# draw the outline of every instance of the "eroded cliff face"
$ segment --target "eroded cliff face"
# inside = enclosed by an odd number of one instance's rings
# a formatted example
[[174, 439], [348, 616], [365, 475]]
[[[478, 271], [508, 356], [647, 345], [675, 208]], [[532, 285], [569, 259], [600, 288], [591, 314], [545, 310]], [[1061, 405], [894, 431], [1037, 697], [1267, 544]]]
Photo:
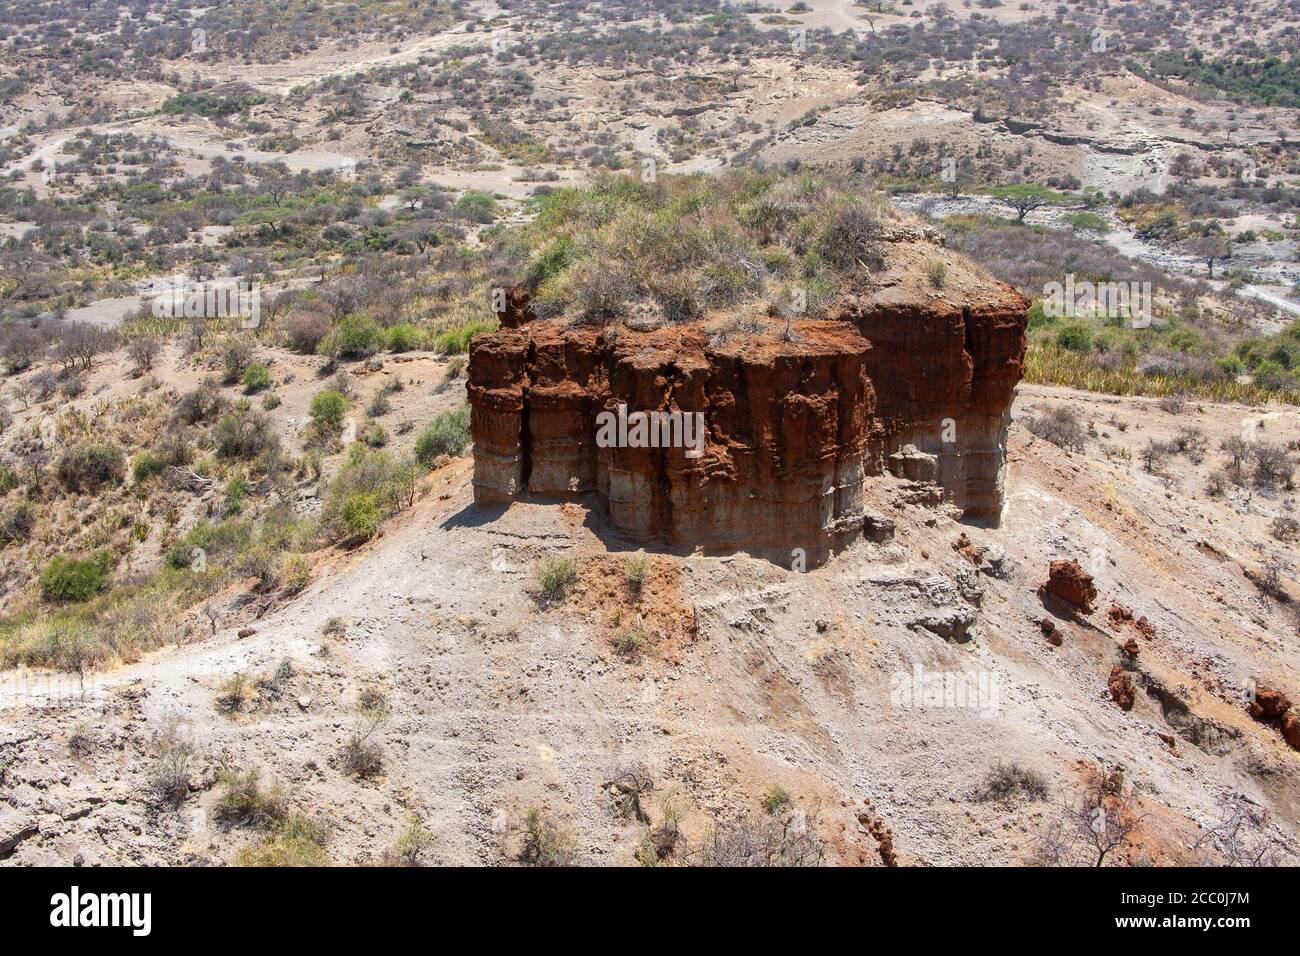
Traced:
[[876, 417], [881, 429], [881, 460], [868, 464], [877, 472], [883, 467], [907, 479], [936, 482], [968, 519], [996, 523], [1001, 512], [1006, 438], [1014, 389], [1023, 372], [1027, 301], [1007, 287], [998, 287], [1000, 295], [971, 302], [921, 301], [894, 289], [849, 305], [844, 314], [873, 345], [867, 371], [878, 396]]
[[[1023, 370], [1027, 300], [1011, 289], [965, 269], [939, 289], [924, 291], [905, 281], [886, 282], [845, 295], [824, 319], [795, 321], [788, 341], [779, 322], [759, 332], [738, 331], [725, 319], [647, 329], [572, 325], [561, 319], [534, 321], [517, 289], [511, 291], [503, 328], [473, 340], [469, 368], [476, 502], [501, 503], [522, 496], [556, 500], [593, 495], [615, 528], [635, 541], [714, 551], [744, 550], [789, 563], [796, 548], [815, 564], [873, 524], [863, 508], [863, 477], [891, 470], [905, 479], [933, 482], [969, 518], [995, 522], [1001, 510], [1005, 440], [1012, 394]], [[693, 458], [685, 447], [599, 447], [599, 413], [616, 413], [621, 404], [631, 411], [702, 412], [705, 438], [701, 455]]]

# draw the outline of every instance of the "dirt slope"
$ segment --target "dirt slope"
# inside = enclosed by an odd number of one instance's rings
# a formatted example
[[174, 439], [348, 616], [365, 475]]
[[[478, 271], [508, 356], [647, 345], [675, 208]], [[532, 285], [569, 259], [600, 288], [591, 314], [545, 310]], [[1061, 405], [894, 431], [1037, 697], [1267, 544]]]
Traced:
[[[496, 863], [517, 853], [526, 808], [540, 807], [574, 834], [580, 860], [629, 864], [645, 828], [618, 815], [607, 785], [623, 768], [643, 766], [657, 786], [645, 805], [653, 821], [669, 796], [690, 838], [753, 810], [769, 785], [781, 784], [829, 842], [831, 862], [881, 864], [880, 846], [857, 818], [867, 799], [883, 820], [902, 864], [1011, 863], [1029, 860], [1042, 829], [1077, 792], [1086, 763], [1123, 764], [1145, 815], [1127, 859], [1189, 861], [1198, 826], [1215, 822], [1219, 797], [1237, 791], [1273, 812], [1277, 836], [1295, 850], [1300, 832], [1300, 755], [1246, 713], [1239, 690], [1251, 677], [1300, 697], [1295, 621], [1244, 576], [1284, 499], [1206, 498], [1201, 488], [1218, 452], [1166, 479], [1144, 473], [1137, 454], [1145, 441], [1197, 421], [1216, 442], [1258, 412], [1228, 406], [1168, 414], [1147, 399], [1114, 400], [1022, 385], [1018, 417], [1070, 397], [1098, 431], [1088, 453], [1071, 455], [1013, 425], [1006, 514], [999, 530], [960, 526], [939, 509], [905, 503], [909, 487], [884, 477], [869, 487], [870, 505], [898, 523], [893, 542], [860, 544], [807, 574], [748, 557], [657, 556], [639, 599], [622, 579], [626, 547], [581, 505], [514, 504], [505, 511], [473, 507], [466, 459], [439, 471], [430, 494], [367, 547], [322, 559], [307, 590], [293, 603], [253, 621], [251, 607], [211, 639], [159, 652], [90, 683], [105, 710], [7, 708], [1, 726], [0, 855], [7, 864], [225, 862], [253, 836], [213, 822], [218, 767], [258, 767], [297, 807], [329, 824], [328, 853], [339, 863], [381, 854], [413, 811], [438, 835], [439, 860]], [[983, 673], [998, 689], [983, 707], [920, 709], [891, 701], [891, 688], [914, 668]], [[177, 811], [154, 803], [145, 784], [160, 734], [193, 742], [195, 791]], [[364, 724], [357, 701], [369, 687], [383, 690], [391, 715], [373, 734], [383, 751], [382, 774], [361, 781], [343, 774], [338, 754], [352, 730]], [[1094, 574], [1101, 597], [1086, 619], [1046, 609], [1036, 592], [1051, 559], [1073, 557]], [[983, 773], [998, 759], [1041, 771], [1052, 789], [1048, 800], [1009, 806], [972, 799]], [[288, 657], [294, 674], [276, 691], [259, 692], [233, 717], [217, 711], [218, 684], [235, 672], [266, 676]], [[542, 556], [574, 555], [581, 578], [564, 604], [543, 609], [531, 595]], [[1106, 689], [1114, 665], [1125, 665], [1137, 691], [1132, 711], [1120, 710]], [[1265, 420], [1268, 441], [1300, 438], [1297, 416], [1290, 410]], [[646, 640], [638, 660], [617, 652], [613, 640], [640, 619]], [[1107, 623], [1112, 601], [1149, 620], [1154, 635]], [[81, 722], [90, 724], [90, 752], [73, 757], [67, 740]], [[1050, 616], [1063, 639], [1059, 648], [1045, 640], [1039, 621]], [[1132, 462], [1100, 453], [1107, 444], [1131, 448]], [[324, 637], [327, 621], [344, 618], [344, 635]], [[1140, 648], [1133, 662], [1120, 647], [1132, 636]]]

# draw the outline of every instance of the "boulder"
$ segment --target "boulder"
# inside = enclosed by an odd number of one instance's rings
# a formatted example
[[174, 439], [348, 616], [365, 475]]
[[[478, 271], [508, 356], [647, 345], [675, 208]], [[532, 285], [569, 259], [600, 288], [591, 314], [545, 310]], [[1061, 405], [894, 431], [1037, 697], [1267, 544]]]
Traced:
[[1135, 700], [1135, 688], [1131, 677], [1120, 666], [1116, 665], [1111, 670], [1107, 684], [1108, 690], [1112, 700], [1124, 711], [1132, 710]]
[[1073, 558], [1067, 560], [1055, 560], [1050, 563], [1048, 580], [1040, 587], [1040, 594], [1052, 597], [1068, 605], [1075, 610], [1085, 614], [1092, 613], [1093, 603], [1097, 598], [1097, 591], [1092, 578]]

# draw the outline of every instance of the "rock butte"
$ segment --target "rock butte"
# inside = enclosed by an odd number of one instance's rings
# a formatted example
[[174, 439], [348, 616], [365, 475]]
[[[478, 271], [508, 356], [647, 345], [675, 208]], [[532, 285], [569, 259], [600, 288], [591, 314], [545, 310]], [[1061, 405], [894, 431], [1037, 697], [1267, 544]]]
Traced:
[[[511, 289], [499, 331], [475, 337], [470, 352], [468, 394], [472, 412], [475, 502], [484, 506], [518, 499], [565, 500], [594, 494], [614, 529], [633, 541], [679, 549], [743, 550], [789, 564], [793, 549], [803, 549], [811, 566], [880, 523], [864, 510], [863, 478], [888, 472], [913, 482], [933, 482], [967, 519], [996, 524], [1002, 508], [1005, 441], [1014, 389], [1023, 372], [1028, 299], [943, 248], [930, 229], [905, 227], [891, 238], [885, 268], [844, 291], [821, 318], [793, 321], [793, 342], [782, 339], [780, 322], [757, 334], [727, 329], [726, 318], [646, 328], [573, 324], [563, 319], [534, 320], [522, 289]], [[704, 413], [708, 444], [701, 458], [687, 458], [684, 449], [598, 447], [596, 415], [621, 404], [631, 411], [673, 410]], [[930, 277], [943, 262], [942, 289]]]

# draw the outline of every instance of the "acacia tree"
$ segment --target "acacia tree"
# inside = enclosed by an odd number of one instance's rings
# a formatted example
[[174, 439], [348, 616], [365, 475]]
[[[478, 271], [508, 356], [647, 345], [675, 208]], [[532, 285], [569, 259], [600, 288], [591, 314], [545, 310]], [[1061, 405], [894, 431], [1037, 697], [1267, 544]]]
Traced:
[[1184, 240], [1180, 245], [1182, 251], [1207, 264], [1208, 272], [1208, 278], [1214, 279], [1214, 262], [1230, 258], [1232, 254], [1231, 246], [1225, 239], [1214, 236], [1198, 236]]
[[992, 195], [1013, 208], [1017, 213], [1017, 222], [1022, 223], [1027, 213], [1043, 206], [1059, 201], [1063, 197], [1051, 189], [1033, 184], [1019, 183], [1001, 187], [992, 191]]

